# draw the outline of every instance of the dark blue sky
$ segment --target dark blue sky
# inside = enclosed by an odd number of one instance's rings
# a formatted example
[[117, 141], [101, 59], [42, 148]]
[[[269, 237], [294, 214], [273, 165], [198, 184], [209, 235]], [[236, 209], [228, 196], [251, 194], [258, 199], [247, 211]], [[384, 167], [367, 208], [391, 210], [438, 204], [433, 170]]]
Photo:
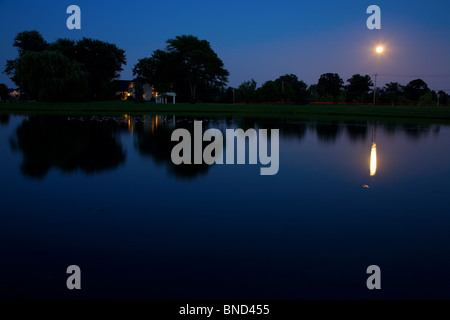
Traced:
[[[363, 0], [341, 1], [290, 1], [286, 0], [270, 1], [234, 1], [197, 0], [157, 1], [87, 1], [83, 0], [61, 1], [40, 0], [36, 1], [0, 1], [0, 66], [3, 71], [6, 60], [16, 57], [16, 50], [12, 46], [16, 33], [27, 30], [38, 30], [48, 42], [65, 37], [74, 39], [89, 37], [111, 42], [126, 51], [127, 63], [122, 74], [122, 79], [132, 79], [131, 69], [139, 58], [150, 56], [154, 50], [164, 48], [166, 39], [183, 34], [192, 34], [209, 41], [230, 72], [230, 85], [237, 86], [242, 82], [254, 78], [259, 86], [266, 81], [287, 73], [293, 73], [308, 84], [316, 83], [321, 74], [328, 72], [337, 72], [345, 81], [354, 73], [369, 74], [380, 73], [379, 84], [391, 81], [397, 81], [404, 84], [420, 76], [435, 90], [443, 89], [450, 93], [450, 0], [408, 1]], [[68, 30], [66, 26], [66, 8], [73, 3], [81, 7], [82, 14], [82, 30]], [[382, 12], [382, 30], [368, 30], [366, 26], [366, 8], [372, 4], [380, 5]], [[384, 44], [386, 48], [385, 54], [379, 57], [374, 55], [374, 46], [379, 43]], [[14, 86], [5, 74], [0, 74], [0, 82]]]

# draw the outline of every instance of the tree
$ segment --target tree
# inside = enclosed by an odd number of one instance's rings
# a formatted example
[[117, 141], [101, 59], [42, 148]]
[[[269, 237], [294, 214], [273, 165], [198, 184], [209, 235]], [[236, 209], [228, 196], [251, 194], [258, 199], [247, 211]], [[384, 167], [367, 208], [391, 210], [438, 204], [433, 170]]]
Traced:
[[242, 83], [238, 88], [237, 93], [238, 101], [246, 103], [254, 102], [256, 98], [256, 88], [257, 84], [255, 80], [253, 78], [251, 81], [247, 81]]
[[274, 81], [268, 81], [264, 83], [260, 89], [260, 98], [262, 102], [277, 102], [281, 101], [281, 90]]
[[256, 88], [256, 83], [253, 79], [250, 81], [244, 82], [238, 87], [237, 97], [238, 101], [249, 103], [250, 102], [270, 102], [274, 103], [285, 102], [290, 103], [305, 104], [309, 101], [310, 93], [307, 89], [307, 84], [299, 80], [297, 76], [293, 74], [286, 74], [273, 81], [266, 81], [260, 88]]
[[417, 79], [412, 81], [407, 84], [404, 90], [407, 98], [408, 99], [414, 102], [419, 102], [422, 97], [429, 91], [428, 85], [421, 79]]
[[318, 82], [318, 89], [321, 96], [326, 95], [333, 96], [331, 97], [335, 98], [339, 95], [344, 83], [343, 81], [337, 73], [327, 73], [321, 75]]
[[[59, 39], [49, 45], [38, 31], [27, 31], [17, 34], [13, 45], [18, 49], [18, 57], [14, 60], [7, 60], [5, 71], [18, 86], [24, 84], [33, 92], [29, 92], [36, 100], [39, 96], [58, 100], [62, 97], [71, 97], [77, 100], [82, 96], [86, 98], [86, 87], [89, 91], [87, 97], [97, 99], [110, 97], [112, 90], [112, 79], [119, 77], [122, 65], [126, 63], [125, 52], [113, 44], [97, 40], [84, 38], [78, 41], [67, 39]], [[39, 84], [36, 70], [41, 70], [46, 81], [50, 81], [49, 76], [54, 76], [53, 84], [64, 78], [64, 83], [54, 87], [60, 87], [60, 91], [53, 94], [41, 93], [49, 88], [39, 88], [39, 85], [44, 86], [44, 82]], [[56, 69], [44, 70], [35, 55], [30, 55], [23, 61], [25, 56], [30, 53], [42, 53], [45, 62]], [[69, 83], [73, 84], [72, 90], [79, 89], [83, 91], [70, 93], [64, 88]], [[63, 70], [72, 70], [76, 74], [64, 76], [59, 72]], [[81, 87], [78, 81], [81, 77], [86, 84]], [[21, 69], [21, 79], [18, 78], [18, 70], [19, 64]], [[62, 65], [58, 66], [53, 63], [60, 60]], [[66, 93], [61, 95], [62, 91]], [[30, 64], [32, 61], [35, 65]]]
[[89, 73], [89, 85], [91, 92], [91, 98], [97, 99], [106, 98], [102, 96], [102, 89], [105, 85], [105, 83], [109, 83], [114, 79], [119, 77], [122, 70], [122, 65], [126, 64], [126, 58], [124, 50], [120, 49], [114, 44], [112, 44], [98, 40], [84, 38], [76, 43], [75, 48], [76, 54], [74, 60], [84, 65], [84, 66]]
[[350, 84], [346, 86], [347, 98], [348, 102], [357, 102], [362, 103], [367, 101], [369, 97], [370, 87], [372, 87], [373, 83], [371, 79], [368, 75], [363, 76], [358, 74], [356, 74], [346, 81]]
[[9, 92], [8, 88], [5, 84], [1, 83], [0, 84], [0, 102], [6, 101], [7, 100], [9, 96]]
[[234, 103], [234, 88], [230, 87], [228, 87], [225, 93], [224, 100], [223, 102], [226, 103]]
[[208, 87], [215, 85], [224, 86], [228, 81], [229, 72], [224, 69], [224, 65], [222, 61], [212, 49], [209, 42], [205, 40], [200, 40], [196, 37], [191, 35], [183, 35], [167, 41], [167, 51], [174, 55], [176, 64], [180, 67], [184, 75], [184, 80], [188, 82], [191, 94], [191, 102], [196, 102], [196, 91], [197, 87], [202, 85]]
[[76, 41], [74, 40], [69, 39], [65, 38], [61, 38], [50, 44], [49, 49], [49, 50], [53, 51], [57, 51], [59, 52], [68, 58], [72, 60], [77, 60]]
[[294, 102], [300, 104], [306, 104], [308, 100], [309, 95], [307, 91], [307, 85], [303, 81], [299, 81], [297, 76], [293, 74], [288, 74], [281, 76], [275, 80], [276, 87], [280, 88], [281, 96], [283, 102]]
[[29, 51], [40, 52], [48, 49], [48, 44], [43, 37], [38, 31], [23, 31], [25, 32], [18, 33], [14, 41], [13, 46], [17, 48], [20, 56], [24, 54]]
[[400, 84], [397, 82], [391, 82], [386, 84], [384, 90], [386, 94], [387, 99], [393, 104], [398, 102], [398, 98], [403, 94], [404, 87]]
[[180, 94], [182, 101], [184, 96], [189, 96], [189, 100], [193, 103], [197, 100], [197, 95], [199, 91], [203, 93], [210, 91], [214, 87], [223, 87], [228, 81], [229, 72], [225, 69], [222, 61], [212, 49], [209, 42], [205, 40], [200, 40], [196, 37], [191, 35], [183, 35], [167, 40], [167, 46], [165, 50], [156, 50], [150, 58], [145, 58], [140, 60], [133, 70], [134, 74], [141, 79], [145, 79], [153, 85], [166, 88], [169, 86], [175, 88]]
[[422, 105], [432, 105], [436, 104], [437, 99], [437, 95], [435, 91], [429, 90], [424, 94], [424, 95], [420, 97], [419, 102]]
[[170, 91], [175, 81], [176, 73], [173, 56], [168, 52], [161, 50], [155, 50], [150, 58], [146, 58], [140, 59], [133, 69], [133, 74], [139, 82], [152, 84], [157, 92], [163, 92]]
[[293, 74], [287, 74], [280, 77], [273, 81], [268, 81], [263, 84], [262, 87], [257, 90], [259, 96], [259, 100], [263, 102], [283, 102], [303, 104], [307, 103], [309, 99], [310, 94], [307, 90], [307, 85], [302, 81], [298, 80], [297, 76]]
[[445, 92], [441, 90], [438, 92], [439, 104], [443, 105], [441, 104], [449, 104], [450, 102], [450, 96]]
[[7, 60], [4, 72], [10, 77], [12, 81], [16, 82], [16, 66], [19, 60], [25, 53], [30, 52], [41, 52], [48, 49], [48, 43], [44, 39], [41, 34], [37, 31], [25, 31], [17, 34], [14, 41], [13, 46], [17, 48], [19, 57], [13, 60]]
[[50, 50], [57, 51], [70, 59], [80, 63], [85, 67], [89, 75], [89, 79], [90, 97], [96, 99], [106, 99], [111, 97], [112, 80], [119, 77], [122, 70], [122, 65], [126, 64], [126, 58], [124, 50], [119, 49], [116, 45], [94, 39], [84, 38], [78, 41], [68, 39], [59, 39], [50, 45]]
[[309, 96], [312, 101], [319, 101], [320, 96], [319, 92], [319, 88], [317, 84], [313, 84], [309, 86], [307, 90]]
[[80, 64], [69, 59], [58, 52], [51, 51], [37, 52], [25, 52], [19, 59], [16, 68], [16, 77], [17, 83], [28, 95], [31, 99], [45, 101], [74, 101], [86, 99], [87, 94], [87, 82], [88, 76], [84, 69]]
[[205, 98], [204, 101], [207, 102], [219, 103], [224, 101], [226, 98], [226, 90], [224, 86], [213, 85], [208, 91], [208, 94], [203, 94]]

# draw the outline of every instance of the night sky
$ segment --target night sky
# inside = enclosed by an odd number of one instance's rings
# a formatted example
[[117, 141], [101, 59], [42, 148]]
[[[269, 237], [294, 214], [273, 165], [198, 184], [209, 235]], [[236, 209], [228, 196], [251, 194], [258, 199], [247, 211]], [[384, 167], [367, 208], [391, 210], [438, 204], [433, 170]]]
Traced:
[[[209, 41], [230, 72], [229, 85], [236, 87], [242, 82], [254, 78], [259, 85], [287, 73], [293, 73], [308, 84], [316, 83], [321, 74], [329, 72], [338, 73], [345, 80], [355, 73], [368, 74], [380, 73], [378, 85], [393, 81], [405, 84], [418, 77], [425, 80], [432, 89], [450, 91], [450, 0], [408, 1], [298, 1], [279, 0], [275, 1], [234, 1], [193, 0], [163, 1], [87, 1], [83, 0], [67, 1], [28, 1], [17, 0], [13, 1], [0, 1], [0, 67], [3, 71], [7, 59], [14, 59], [18, 53], [12, 44], [17, 33], [26, 30], [38, 30], [49, 43], [59, 38], [79, 39], [85, 36], [113, 43], [126, 51], [127, 63], [122, 74], [122, 79], [131, 79], [133, 66], [139, 58], [148, 57], [155, 49], [164, 49], [166, 40], [182, 34], [190, 34]], [[80, 6], [82, 14], [82, 30], [68, 30], [66, 26], [67, 15], [66, 10], [71, 3]], [[366, 12], [367, 7], [373, 4], [380, 6], [382, 13], [382, 30], [367, 30], [366, 21], [369, 16]], [[384, 44], [386, 51], [382, 56], [375, 56], [374, 49], [377, 44]], [[0, 81], [11, 87], [15, 86], [3, 72]]]

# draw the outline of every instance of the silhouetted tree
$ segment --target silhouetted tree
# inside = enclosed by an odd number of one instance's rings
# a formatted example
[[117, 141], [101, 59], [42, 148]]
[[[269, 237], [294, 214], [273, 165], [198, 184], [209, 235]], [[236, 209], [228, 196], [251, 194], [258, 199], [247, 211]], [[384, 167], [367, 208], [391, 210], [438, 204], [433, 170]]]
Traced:
[[318, 86], [319, 92], [321, 96], [326, 95], [330, 96], [334, 99], [338, 96], [340, 92], [343, 87], [344, 83], [343, 81], [337, 73], [327, 73], [321, 75], [318, 82]]
[[203, 102], [208, 102], [217, 103], [224, 102], [226, 91], [224, 87], [222, 86], [214, 85], [208, 90], [204, 90], [206, 91], [201, 94], [204, 98]]
[[319, 88], [317, 84], [313, 84], [309, 86], [307, 90], [309, 96], [312, 102], [313, 101], [319, 101], [320, 99], [320, 97]]
[[191, 102], [196, 102], [196, 90], [198, 86], [203, 86], [210, 87], [214, 85], [224, 86], [228, 80], [229, 72], [225, 69], [222, 61], [212, 49], [209, 42], [205, 40], [200, 40], [196, 37], [191, 35], [183, 35], [167, 40], [167, 51], [174, 55], [176, 64], [182, 71], [184, 79], [189, 85], [191, 96]]
[[390, 82], [385, 85], [386, 98], [393, 104], [398, 102], [399, 97], [403, 95], [404, 93], [404, 87], [400, 84], [397, 82]]
[[441, 91], [438, 92], [439, 98], [439, 102], [441, 105], [444, 104], [450, 104], [450, 96], [445, 92], [441, 90]]
[[112, 80], [119, 77], [122, 70], [122, 65], [126, 64], [126, 59], [124, 50], [118, 48], [116, 45], [98, 40], [84, 38], [78, 41], [67, 39], [59, 39], [50, 45], [50, 50], [57, 51], [61, 53], [68, 58], [82, 64], [88, 73], [89, 77], [88, 81], [90, 98], [95, 99], [108, 99], [113, 97], [115, 93], [113, 89]]
[[256, 89], [257, 83], [253, 79], [250, 81], [246, 81], [244, 82], [238, 87], [237, 92], [237, 100], [240, 102], [248, 103], [253, 102], [255, 102], [256, 96]]
[[282, 76], [275, 80], [275, 87], [281, 88], [281, 97], [283, 102], [294, 102], [300, 104], [307, 104], [308, 98], [307, 85], [303, 81], [299, 81], [298, 77], [293, 74], [287, 74]]
[[278, 88], [278, 84], [273, 81], [266, 81], [262, 86], [259, 91], [260, 99], [263, 102], [277, 102], [281, 101], [281, 91], [279, 87]]
[[25, 31], [17, 34], [14, 41], [13, 45], [17, 50], [19, 55], [20, 56], [13, 60], [7, 60], [4, 72], [10, 77], [10, 79], [16, 83], [16, 66], [19, 60], [25, 53], [30, 52], [41, 52], [48, 49], [49, 45], [38, 31]]
[[428, 85], [421, 79], [417, 79], [408, 83], [405, 88], [404, 91], [406, 95], [407, 99], [408, 99], [414, 102], [419, 102], [419, 101], [429, 90]]
[[29, 51], [37, 52], [41, 52], [48, 49], [49, 44], [45, 40], [41, 34], [37, 31], [25, 31], [17, 34], [14, 41], [13, 46], [16, 47], [20, 56], [24, 54]]
[[144, 79], [150, 83], [159, 87], [171, 85], [180, 93], [182, 100], [185, 95], [189, 95], [189, 99], [191, 103], [196, 103], [198, 91], [206, 92], [215, 86], [222, 87], [228, 82], [229, 72], [225, 69], [222, 61], [211, 47], [209, 42], [205, 40], [200, 40], [196, 37], [191, 35], [183, 35], [167, 40], [167, 46], [165, 50], [156, 50], [150, 58], [140, 59], [133, 70], [134, 75], [139, 78]]
[[27, 94], [32, 99], [43, 101], [71, 101], [82, 100], [87, 97], [88, 89], [87, 84], [88, 76], [82, 65], [69, 59], [58, 52], [51, 51], [37, 52], [28, 51], [21, 56], [16, 66], [16, 75], [15, 73], [16, 82]]
[[233, 103], [234, 101], [233, 96], [233, 92], [234, 88], [230, 87], [228, 87], [225, 93], [224, 100], [223, 102], [226, 103]]
[[[49, 45], [43, 38], [41, 34], [36, 31], [27, 31], [18, 34], [15, 39], [14, 44], [18, 51], [19, 56], [14, 60], [8, 60], [5, 71], [15, 83], [23, 89], [20, 82], [25, 78], [29, 78], [22, 72], [36, 73], [36, 70], [44, 71], [43, 76], [48, 79], [52, 76], [56, 76], [53, 82], [56, 82], [64, 76], [58, 73], [69, 65], [73, 67], [78, 63], [81, 70], [88, 77], [84, 80], [89, 91], [88, 97], [97, 99], [110, 98], [112, 90], [111, 82], [115, 78], [117, 78], [122, 70], [122, 65], [126, 63], [125, 52], [113, 44], [97, 40], [84, 38], [78, 41], [66, 39], [59, 39]], [[32, 60], [38, 64], [30, 64], [30, 60], [31, 54], [27, 56], [28, 61], [21, 61], [29, 53], [40, 53], [45, 55], [47, 64], [50, 57], [54, 59], [58, 56], [63, 56], [71, 62], [64, 61], [63, 66], [54, 70], [45, 70], [39, 65], [39, 60]], [[85, 95], [85, 92], [75, 92], [68, 96], [76, 96]], [[19, 63], [21, 68], [21, 80], [17, 77]], [[37, 82], [33, 87], [37, 88], [45, 85]], [[35, 90], [31, 95], [38, 96], [49, 96], [47, 95], [38, 95]], [[26, 83], [30, 88], [30, 82]], [[39, 88], [42, 90], [48, 90], [45, 88]], [[22, 69], [26, 66], [28, 70]], [[78, 88], [74, 87], [71, 89], [75, 90]], [[34, 55], [35, 58], [40, 55]]]
[[368, 100], [370, 89], [373, 85], [371, 78], [367, 75], [363, 76], [358, 74], [354, 74], [351, 78], [347, 80], [349, 84], [346, 87], [347, 94], [347, 98], [348, 102], [357, 102], [361, 103], [369, 101]]
[[[256, 92], [255, 97], [250, 101], [255, 102], [257, 101], [262, 102], [283, 102], [305, 104], [309, 101], [310, 94], [305, 83], [299, 80], [297, 76], [293, 74], [286, 74], [273, 81], [266, 81], [260, 88], [256, 89], [256, 83], [254, 83], [254, 89], [250, 90]], [[247, 86], [253, 83], [251, 82], [244, 82], [243, 85]]]
[[57, 51], [59, 52], [68, 58], [72, 60], [77, 60], [76, 41], [74, 40], [69, 39], [65, 38], [61, 38], [50, 44], [49, 49], [49, 50], [53, 51]]
[[137, 80], [143, 83], [148, 83], [154, 86], [155, 90], [158, 92], [166, 92], [170, 90], [173, 82], [176, 82], [176, 75], [177, 71], [173, 55], [163, 50], [155, 50], [150, 58], [144, 58], [140, 59], [133, 69], [133, 73], [137, 78]]
[[91, 93], [91, 97], [95, 99], [100, 99], [109, 98], [102, 95], [105, 84], [113, 82], [112, 80], [119, 77], [122, 70], [122, 65], [126, 65], [126, 60], [125, 51], [112, 44], [98, 40], [84, 38], [76, 42], [75, 49], [76, 50], [75, 61], [76, 61], [84, 65], [89, 74], [89, 86]]

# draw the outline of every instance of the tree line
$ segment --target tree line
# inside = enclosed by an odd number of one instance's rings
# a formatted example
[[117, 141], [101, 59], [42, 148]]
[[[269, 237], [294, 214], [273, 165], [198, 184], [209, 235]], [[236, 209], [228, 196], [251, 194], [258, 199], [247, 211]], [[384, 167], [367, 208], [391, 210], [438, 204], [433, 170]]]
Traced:
[[[14, 60], [8, 60], [4, 71], [24, 93], [24, 99], [43, 101], [68, 101], [107, 100], [115, 97], [115, 88], [113, 80], [118, 78], [126, 61], [125, 51], [112, 44], [99, 40], [84, 38], [78, 41], [67, 39], [59, 39], [52, 43], [48, 43], [38, 31], [27, 31], [17, 34], [13, 44], [19, 55]], [[139, 100], [143, 92], [142, 87], [145, 82], [151, 84], [157, 92], [175, 91], [177, 95], [177, 100], [194, 103], [199, 100], [206, 101], [227, 84], [229, 73], [224, 67], [223, 62], [212, 49], [209, 42], [190, 35], [184, 35], [167, 40], [167, 47], [163, 50], [155, 50], [150, 57], [140, 59], [133, 69], [136, 96]], [[7, 95], [5, 87], [1, 86], [0, 93]]]
[[[158, 93], [172, 91], [177, 93], [177, 101], [194, 103], [198, 101], [212, 103], [285, 103], [306, 104], [311, 102], [358, 103], [369, 103], [373, 101], [373, 81], [369, 75], [354, 74], [345, 85], [342, 78], [336, 73], [328, 73], [321, 75], [317, 83], [309, 86], [293, 74], [286, 74], [274, 80], [268, 81], [258, 88], [255, 80], [245, 81], [237, 88], [227, 87], [229, 72], [225, 68], [223, 62], [212, 48], [209, 42], [190, 35], [182, 35], [166, 41], [166, 48], [153, 51], [150, 56], [139, 59], [133, 69], [136, 96], [139, 101], [143, 93], [143, 83], [151, 84]], [[98, 40], [86, 38], [77, 41], [69, 39], [59, 39], [49, 44], [38, 31], [26, 31], [17, 34], [13, 44], [19, 54], [14, 60], [8, 60], [4, 71], [25, 94], [25, 99], [44, 101], [70, 101], [107, 100], [115, 98], [115, 88], [113, 80], [118, 78], [126, 62], [125, 51], [112, 44]], [[438, 99], [441, 104], [450, 104], [450, 97], [443, 91], [435, 92], [421, 79], [416, 79], [404, 86], [396, 82], [390, 82], [382, 88], [377, 88], [377, 103], [393, 103], [436, 104]], [[3, 100], [7, 98], [9, 89], [4, 85], [0, 85], [0, 95]]]
[[[290, 103], [305, 104], [311, 102], [346, 103], [373, 103], [374, 93], [374, 85], [370, 75], [364, 75], [356, 74], [347, 80], [347, 85], [345, 85], [343, 80], [337, 73], [327, 73], [321, 75], [317, 83], [308, 86], [295, 75], [291, 74], [282, 76], [275, 80], [265, 82], [261, 87], [257, 87], [257, 83], [253, 80], [243, 82], [234, 92], [234, 101], [240, 103]], [[376, 89], [376, 102], [386, 104], [425, 104], [423, 105], [435, 104], [439, 101], [440, 104], [450, 104], [450, 96], [443, 91], [438, 92], [431, 90], [425, 82], [421, 79], [416, 79], [404, 86], [397, 82], [391, 82], [382, 87]], [[230, 101], [229, 92], [224, 99], [227, 103]]]

